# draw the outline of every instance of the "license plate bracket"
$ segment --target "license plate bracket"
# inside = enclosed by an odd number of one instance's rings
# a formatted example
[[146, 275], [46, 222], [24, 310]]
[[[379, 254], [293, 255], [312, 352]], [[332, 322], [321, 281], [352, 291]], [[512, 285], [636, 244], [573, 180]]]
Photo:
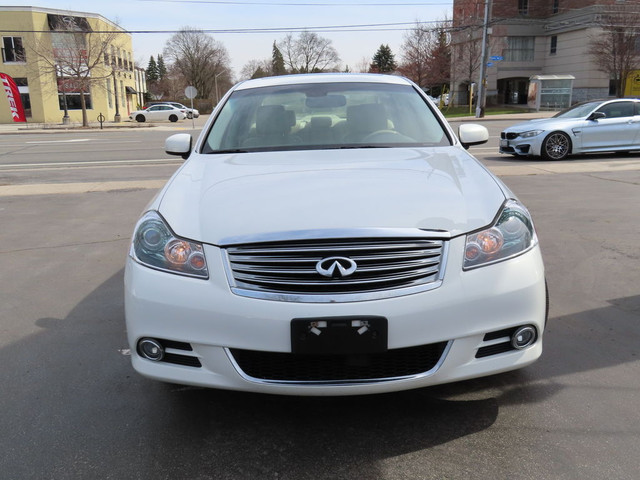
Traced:
[[335, 355], [380, 353], [387, 351], [388, 345], [388, 323], [386, 317], [372, 316], [347, 316], [343, 317], [302, 318], [291, 320], [291, 341], [292, 353], [300, 354]]

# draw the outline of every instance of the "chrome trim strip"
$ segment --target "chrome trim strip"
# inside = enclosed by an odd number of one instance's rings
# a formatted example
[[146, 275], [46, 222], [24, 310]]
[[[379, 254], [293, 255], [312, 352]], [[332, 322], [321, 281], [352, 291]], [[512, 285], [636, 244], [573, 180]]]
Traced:
[[235, 245], [284, 241], [315, 240], [355, 238], [406, 238], [410, 237], [440, 240], [447, 240], [452, 238], [449, 232], [438, 230], [427, 230], [416, 228], [359, 228], [355, 229], [325, 229], [288, 231], [268, 233], [253, 235], [234, 236], [221, 239], [217, 246], [224, 247]]
[[279, 301], [306, 303], [344, 303], [377, 300], [399, 297], [429, 291], [437, 288], [442, 285], [442, 280], [438, 280], [430, 283], [413, 287], [407, 287], [390, 290], [383, 290], [371, 292], [366, 292], [338, 294], [327, 293], [325, 294], [299, 294], [264, 292], [235, 287], [231, 287], [232, 293], [240, 296], [257, 299]]
[[234, 368], [243, 379], [252, 383], [264, 385], [299, 386], [312, 387], [340, 387], [387, 383], [397, 381], [408, 381], [406, 380], [416, 381], [431, 376], [437, 372], [444, 362], [453, 344], [453, 340], [449, 340], [440, 358], [433, 368], [425, 372], [413, 375], [385, 378], [373, 379], [334, 381], [308, 381], [304, 382], [296, 381], [270, 380], [261, 379], [249, 376], [242, 370], [231, 353], [230, 348], [224, 347], [225, 352]]

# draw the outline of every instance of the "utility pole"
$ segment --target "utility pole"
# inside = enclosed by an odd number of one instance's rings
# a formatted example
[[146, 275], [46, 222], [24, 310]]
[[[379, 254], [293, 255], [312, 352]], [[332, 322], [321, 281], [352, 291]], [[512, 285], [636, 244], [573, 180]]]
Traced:
[[478, 84], [478, 93], [476, 111], [476, 118], [480, 118], [484, 117], [486, 101], [486, 73], [488, 58], [488, 46], [489, 20], [490, 4], [491, 0], [485, 0], [485, 8], [482, 43], [481, 54], [481, 61], [480, 76]]

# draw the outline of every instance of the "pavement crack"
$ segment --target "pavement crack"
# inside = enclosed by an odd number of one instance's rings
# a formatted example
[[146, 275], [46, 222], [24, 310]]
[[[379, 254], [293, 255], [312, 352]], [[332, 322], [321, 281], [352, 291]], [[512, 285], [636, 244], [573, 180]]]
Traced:
[[0, 255], [33, 251], [54, 249], [74, 247], [94, 245], [106, 244], [124, 241], [130, 242], [130, 238], [126, 237], [127, 238], [119, 238], [108, 240], [97, 241], [76, 243], [69, 243], [65, 244], [53, 245], [39, 246], [19, 249], [5, 250], [0, 250]]
[[640, 186], [640, 181], [634, 181], [625, 179], [617, 178], [609, 178], [594, 174], [585, 174], [589, 177], [596, 179], [612, 182], [617, 183], [621, 183], [629, 185], [633, 185]]

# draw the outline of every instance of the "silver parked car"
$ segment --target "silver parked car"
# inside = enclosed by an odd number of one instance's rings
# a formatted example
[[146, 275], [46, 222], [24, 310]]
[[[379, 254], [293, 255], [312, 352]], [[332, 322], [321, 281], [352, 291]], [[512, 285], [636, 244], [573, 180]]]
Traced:
[[501, 132], [500, 152], [517, 156], [540, 156], [548, 160], [561, 160], [572, 154], [595, 152], [626, 152], [640, 149], [640, 99], [614, 99], [587, 102], [576, 105], [548, 119], [534, 120], [512, 126]]

